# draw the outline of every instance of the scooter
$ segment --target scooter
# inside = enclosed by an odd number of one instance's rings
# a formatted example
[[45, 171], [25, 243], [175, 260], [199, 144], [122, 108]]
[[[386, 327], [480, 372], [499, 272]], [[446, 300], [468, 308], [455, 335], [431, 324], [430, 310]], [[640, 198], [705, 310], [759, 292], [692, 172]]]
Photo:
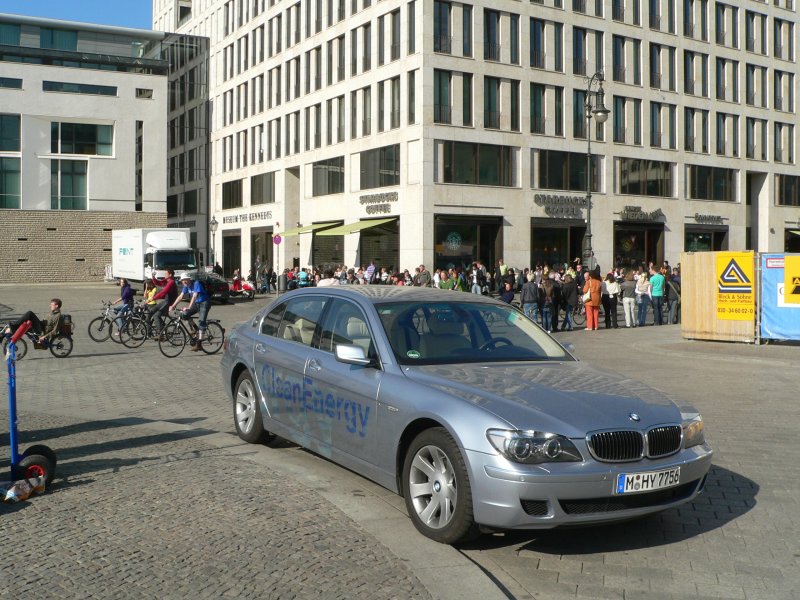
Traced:
[[256, 291], [254, 285], [239, 276], [234, 276], [232, 283], [229, 289], [229, 297], [245, 297], [249, 300], [254, 300]]

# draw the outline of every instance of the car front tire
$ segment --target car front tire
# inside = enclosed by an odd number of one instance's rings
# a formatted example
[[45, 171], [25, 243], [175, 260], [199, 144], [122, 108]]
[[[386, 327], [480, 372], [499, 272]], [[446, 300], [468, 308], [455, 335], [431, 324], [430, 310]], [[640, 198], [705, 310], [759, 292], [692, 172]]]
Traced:
[[478, 528], [474, 521], [471, 490], [467, 469], [462, 455], [454, 439], [445, 428], [433, 428], [420, 433], [411, 444], [405, 456], [402, 478], [402, 489], [408, 513], [418, 531], [437, 542], [451, 544], [466, 541], [478, 536]]
[[237, 435], [244, 441], [251, 444], [268, 442], [274, 439], [274, 435], [264, 430], [257, 390], [250, 373], [244, 370], [240, 375], [234, 389], [233, 414]]

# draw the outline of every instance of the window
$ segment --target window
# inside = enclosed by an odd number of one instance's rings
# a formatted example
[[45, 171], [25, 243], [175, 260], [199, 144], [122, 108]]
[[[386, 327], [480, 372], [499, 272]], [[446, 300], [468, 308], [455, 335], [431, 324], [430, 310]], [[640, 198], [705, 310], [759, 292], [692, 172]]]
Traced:
[[371, 26], [368, 22], [363, 29], [363, 48], [362, 71], [365, 72], [371, 70]]
[[563, 25], [560, 23], [555, 23], [553, 27], [554, 41], [554, 70], [557, 72], [564, 72], [563, 59]]
[[472, 39], [473, 35], [472, 28], [472, 6], [468, 5], [463, 5], [463, 22], [462, 27], [463, 49], [463, 56], [468, 57], [473, 57], [473, 46]]
[[85, 84], [49, 81], [43, 81], [43, 91], [48, 92], [56, 92], [82, 94], [110, 96], [117, 96], [117, 87], [113, 86], [108, 86]]
[[251, 205], [266, 204], [275, 202], [275, 172], [271, 172], [251, 177], [251, 190], [250, 199]]
[[695, 199], [734, 202], [736, 198], [736, 186], [737, 170], [699, 165], [689, 165], [689, 172], [690, 198]]
[[51, 49], [73, 51], [77, 51], [77, 31], [45, 28], [43, 26], [40, 30], [40, 47], [44, 49]]
[[511, 119], [510, 127], [512, 131], [520, 131], [520, 82], [518, 81], [512, 80], [510, 85], [511, 89], [510, 94], [510, 105]]
[[625, 143], [626, 131], [626, 107], [627, 99], [623, 97], [615, 95], [613, 99], [613, 141], [616, 143]]
[[450, 90], [452, 73], [449, 71], [434, 69], [434, 122], [437, 123], [447, 124], [451, 123], [451, 103]]
[[408, 74], [407, 84], [408, 96], [408, 124], [416, 124], [416, 99], [415, 97], [416, 91], [415, 87], [416, 71], [410, 71]]
[[113, 152], [113, 126], [75, 123], [65, 123], [51, 122], [51, 154], [73, 154], [111, 156]]
[[449, 183], [513, 187], [514, 183], [513, 163], [514, 149], [508, 146], [503, 146], [452, 141], [443, 141], [443, 183]]
[[511, 64], [520, 64], [519, 49], [519, 15], [513, 14], [510, 17], [510, 60]]
[[19, 209], [21, 205], [20, 178], [20, 158], [6, 158], [0, 157], [0, 208], [11, 209]]
[[225, 209], [238, 208], [243, 206], [242, 180], [235, 180], [222, 183], [222, 208]]
[[[276, 337], [289, 341], [300, 343], [307, 346], [311, 345], [327, 299], [323, 297], [305, 297], [292, 299], [287, 302], [280, 324], [277, 328]], [[267, 327], [269, 322], [274, 320], [271, 313], [264, 321], [263, 326]]]
[[312, 176], [313, 180], [312, 189], [312, 195], [315, 197], [326, 195], [335, 194], [344, 192], [344, 157], [343, 156], [316, 162], [312, 164]]
[[500, 46], [499, 42], [500, 30], [500, 12], [492, 10], [484, 10], [484, 60], [496, 61], [500, 61]]
[[408, 43], [408, 54], [410, 55], [416, 52], [415, 40], [416, 38], [416, 4], [415, 0], [408, 3], [408, 29], [407, 33]]
[[[586, 192], [586, 175], [587, 159], [586, 154], [552, 150], [540, 150], [539, 155], [539, 187], [545, 189], [575, 191]], [[593, 192], [599, 192], [600, 161], [598, 156], [592, 154], [592, 163], [591, 167], [592, 177], [591, 188]]]
[[451, 54], [451, 26], [450, 24], [451, 6], [449, 2], [444, 2], [440, 0], [434, 1], [434, 52]]
[[51, 210], [86, 210], [88, 197], [87, 178], [88, 165], [87, 161], [63, 160], [51, 160]]
[[619, 158], [620, 194], [662, 197], [672, 197], [672, 167], [671, 163], [660, 161], [631, 158]]
[[484, 127], [488, 128], [497, 129], [500, 127], [500, 112], [499, 108], [500, 94], [500, 79], [493, 77], [484, 77]]
[[0, 114], [0, 151], [7, 151], [16, 152], [20, 151], [20, 115], [4, 114]]
[[391, 89], [390, 90], [391, 96], [390, 103], [391, 101], [390, 120], [390, 127], [394, 129], [400, 127], [400, 77], [395, 77], [390, 80]]
[[586, 63], [586, 37], [587, 33], [585, 29], [575, 27], [573, 30], [573, 74], [580, 75], [586, 75], [587, 68]]
[[531, 132], [537, 134], [545, 134], [545, 86], [537, 83], [530, 83], [530, 110]]
[[540, 19], [530, 18], [530, 66], [534, 68], [545, 69], [545, 39], [544, 35], [545, 27], [544, 21]]
[[0, 77], [0, 88], [9, 89], [22, 89], [22, 79], [4, 77]]
[[20, 27], [18, 24], [4, 23], [0, 23], [0, 44], [11, 46], [20, 46]]
[[473, 111], [472, 94], [473, 76], [469, 73], [462, 73], [462, 93], [463, 115], [463, 119], [462, 124], [465, 126], [471, 126], [473, 122]]
[[319, 346], [320, 350], [328, 352], [334, 352], [337, 345], [342, 344], [361, 346], [369, 358], [378, 358], [364, 315], [356, 305], [339, 299], [333, 299], [331, 308], [326, 311], [326, 317], [322, 327]]
[[400, 57], [400, 42], [401, 32], [400, 11], [396, 10], [391, 13], [390, 18], [391, 31], [390, 46], [390, 61], [398, 60]]
[[360, 156], [360, 189], [364, 190], [390, 186], [400, 185], [400, 145], [392, 145], [362, 152]]
[[777, 206], [800, 206], [800, 177], [797, 176], [776, 174]]
[[555, 107], [555, 136], [564, 136], [564, 128], [563, 93], [564, 91], [562, 87], [554, 87], [555, 97], [554, 103]]

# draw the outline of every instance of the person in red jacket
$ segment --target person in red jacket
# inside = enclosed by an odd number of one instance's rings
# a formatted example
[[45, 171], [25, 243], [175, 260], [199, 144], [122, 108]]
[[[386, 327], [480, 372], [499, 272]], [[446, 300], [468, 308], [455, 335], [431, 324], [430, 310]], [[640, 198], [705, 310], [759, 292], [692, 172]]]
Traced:
[[164, 280], [160, 281], [153, 277], [152, 281], [154, 285], [161, 288], [153, 298], [156, 303], [148, 307], [149, 315], [152, 323], [153, 316], [157, 316], [156, 329], [156, 333], [160, 333], [163, 326], [163, 319], [169, 308], [177, 298], [179, 293], [178, 287], [174, 279], [174, 270], [171, 268], [166, 268], [167, 276]]

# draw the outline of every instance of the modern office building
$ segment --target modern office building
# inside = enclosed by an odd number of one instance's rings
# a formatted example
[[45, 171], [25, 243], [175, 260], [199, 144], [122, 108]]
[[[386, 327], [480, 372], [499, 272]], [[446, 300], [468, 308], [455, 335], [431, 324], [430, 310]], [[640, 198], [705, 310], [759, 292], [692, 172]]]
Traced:
[[[167, 114], [181, 120], [201, 103], [203, 117], [207, 111], [207, 99], [200, 101], [172, 91], [179, 83], [190, 89], [186, 73], [208, 60], [201, 40], [157, 32], [0, 14], [0, 253], [0, 281], [36, 280], [43, 281], [102, 279], [107, 264], [111, 263], [111, 229], [168, 226], [168, 193], [186, 194], [180, 185], [190, 189], [188, 182], [167, 180], [167, 168], [179, 151], [190, 155], [189, 147], [168, 145]], [[198, 199], [194, 211], [201, 215], [201, 244], [206, 244], [207, 200]], [[207, 150], [207, 126], [197, 132], [203, 158]], [[203, 187], [203, 198], [208, 184], [191, 182], [191, 189]], [[187, 221], [176, 213], [170, 221]], [[189, 50], [201, 45], [199, 53]]]
[[[706, 0], [560, 0], [452, 2], [439, 0], [154, 0], [154, 27], [210, 37], [212, 122], [211, 211], [219, 225], [214, 242], [227, 270], [252, 265], [257, 257], [278, 266], [376, 262], [397, 268], [482, 262], [527, 266], [539, 261], [564, 262], [580, 255], [589, 217], [595, 255], [602, 268], [651, 260], [677, 262], [681, 251], [748, 249], [776, 251], [800, 249], [800, 173], [796, 163], [797, 11], [792, 0], [729, 2]], [[611, 114], [605, 124], [596, 119], [602, 101]], [[587, 209], [587, 181], [591, 186], [591, 215]], [[604, 75], [600, 97], [598, 72]]]

